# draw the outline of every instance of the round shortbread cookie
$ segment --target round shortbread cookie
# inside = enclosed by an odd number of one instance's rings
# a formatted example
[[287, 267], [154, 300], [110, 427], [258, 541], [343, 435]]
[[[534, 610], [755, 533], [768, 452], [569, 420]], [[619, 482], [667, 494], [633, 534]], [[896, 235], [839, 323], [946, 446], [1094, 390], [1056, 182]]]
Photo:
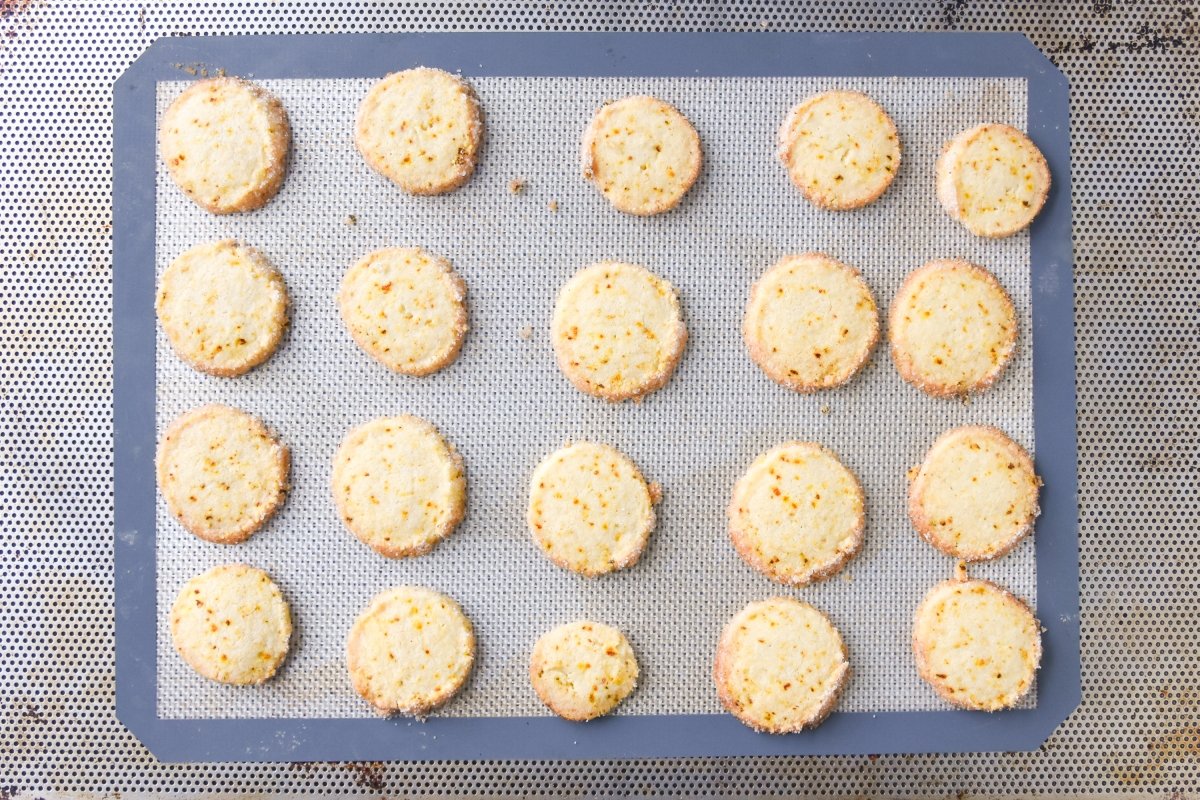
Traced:
[[934, 396], [961, 396], [990, 387], [1003, 371], [1014, 353], [1018, 328], [1015, 308], [1006, 292], [991, 273], [979, 266], [960, 260], [934, 260], [911, 273], [897, 292], [889, 312], [889, 334], [893, 359], [899, 372], [906, 381]]
[[474, 663], [475, 641], [472, 624], [456, 601], [445, 595], [422, 587], [403, 586], [377, 594], [354, 622], [347, 639], [347, 666], [354, 690], [382, 714], [398, 713], [421, 717], [446, 702], [460, 690], [469, 676]]
[[984, 124], [960, 133], [944, 149], [936, 164], [936, 188], [939, 201], [949, 214], [976, 235], [993, 238], [1009, 236], [1029, 226], [1042, 208], [1050, 191], [1051, 177], [1044, 155], [1024, 133], [1007, 125]]
[[473, 173], [483, 135], [482, 113], [474, 91], [462, 78], [438, 69], [420, 67], [391, 74], [373, 86], [359, 106], [354, 142], [370, 167], [411, 194], [432, 195], [448, 192], [464, 184]]
[[216, 567], [192, 579], [181, 589], [172, 608], [170, 619], [171, 636], [176, 649], [189, 666], [205, 678], [228, 684], [242, 685], [263, 683], [274, 675], [288, 652], [292, 626], [289, 608], [279, 588], [264, 571], [242, 564], [232, 564]]
[[349, 431], [333, 459], [332, 486], [335, 502], [344, 524], [361, 541], [388, 558], [400, 558], [425, 554], [454, 530], [465, 514], [466, 484], [461, 457], [431, 423], [414, 416], [375, 419]]
[[604, 261], [582, 269], [567, 282], [559, 292], [551, 326], [552, 341], [560, 367], [568, 379], [581, 391], [612, 401], [639, 398], [662, 387], [666, 383], [682, 355], [687, 336], [679, 299], [672, 285], [640, 266], [620, 262]]
[[632, 566], [640, 558], [655, 523], [654, 505], [657, 492], [650, 488], [634, 463], [613, 447], [582, 441], [548, 455], [533, 472], [526, 518], [534, 540], [549, 559], [565, 569], [591, 577]]
[[793, 108], [778, 131], [778, 155], [786, 167], [793, 183], [817, 206], [833, 210], [848, 210], [864, 206], [879, 198], [892, 182], [900, 166], [901, 150], [896, 128], [891, 118], [874, 100], [862, 93], [850, 91], [830, 91], [810, 97]]
[[240, 375], [264, 362], [273, 354], [281, 340], [288, 321], [288, 294], [282, 278], [261, 251], [231, 239], [197, 246], [176, 257], [160, 278], [156, 301], [157, 316], [176, 354], [196, 369], [218, 376], [229, 377]]
[[1034, 521], [1039, 512], [1038, 497], [1040, 484], [1031, 458], [1023, 448], [998, 429], [984, 426], [966, 426], [947, 431], [933, 444], [910, 484], [908, 509], [911, 522], [924, 539], [946, 554], [968, 561], [991, 559], [1007, 554], [1032, 530]]
[[628, 97], [607, 104], [597, 111], [585, 132], [582, 143], [583, 177], [595, 184], [614, 207], [623, 212], [636, 215], [654, 215], [674, 208], [696, 181], [703, 163], [699, 136], [689, 120], [673, 106], [655, 97], [641, 95]]
[[824, 614], [809, 604], [786, 597], [776, 597], [749, 604], [726, 624], [718, 645], [714, 667], [714, 677], [719, 699], [728, 710], [745, 724], [758, 731], [778, 734], [795, 732], [819, 725], [834, 707], [850, 676], [848, 655], [841, 635]]
[[222, 405], [208, 405], [180, 415], [166, 430], [158, 447], [156, 462], [158, 486], [169, 509], [192, 534], [213, 543], [232, 544], [246, 540], [271, 517], [282, 503], [287, 490], [290, 453], [258, 419], [242, 411]]
[[374, 251], [350, 268], [344, 276], [338, 296], [338, 304], [343, 321], [354, 339], [367, 354], [394, 371], [413, 376], [429, 375], [450, 363], [458, 356], [468, 329], [468, 319], [465, 301], [466, 286], [447, 260], [418, 248], [397, 248]]
[[754, 461], [735, 486], [728, 509], [729, 535], [736, 550], [747, 563], [775, 581], [799, 587], [838, 572], [861, 548], [865, 526], [865, 498], [859, 481], [829, 450], [816, 443], [788, 442], [769, 450]]
[[1042, 654], [1040, 624], [1026, 604], [1005, 590], [988, 581], [975, 579], [953, 579], [938, 584], [927, 593], [916, 611], [912, 638], [914, 654], [919, 674], [943, 699], [965, 709], [993, 711], [1014, 706], [1031, 688]]
[[625, 635], [618, 629], [595, 622], [582, 620], [560, 626], [542, 635], [534, 646], [530, 664], [530, 678], [535, 691], [544, 704], [558, 715], [571, 721], [587, 721], [606, 714], [615, 708], [636, 688], [639, 672], [637, 659]]
[[879, 337], [878, 311], [871, 291], [856, 270], [819, 252], [784, 256], [755, 283], [751, 290], [743, 323], [743, 335], [752, 359], [773, 381], [797, 391], [806, 392], [839, 386], [847, 382], [865, 366]]
[[262, 207], [279, 191], [284, 179], [291, 137], [288, 115], [279, 99], [259, 86], [237, 78], [220, 77], [196, 82], [176, 99], [162, 117], [158, 139], [160, 155], [177, 185], [197, 204], [215, 214], [249, 211]]

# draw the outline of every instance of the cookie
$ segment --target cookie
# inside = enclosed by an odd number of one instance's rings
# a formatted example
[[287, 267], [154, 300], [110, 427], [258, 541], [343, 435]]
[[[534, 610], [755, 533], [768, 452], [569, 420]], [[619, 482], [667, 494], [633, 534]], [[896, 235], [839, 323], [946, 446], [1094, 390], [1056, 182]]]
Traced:
[[1014, 706], [1030, 689], [1041, 660], [1041, 626], [1026, 604], [1002, 588], [988, 581], [975, 579], [953, 579], [938, 584], [927, 593], [916, 611], [912, 637], [913, 650], [919, 674], [944, 699], [956, 706], [967, 709], [993, 711]]
[[714, 677], [720, 701], [731, 713], [748, 726], [761, 732], [781, 734], [796, 732], [819, 725], [835, 706], [850, 676], [848, 657], [841, 635], [824, 614], [809, 604], [785, 597], [750, 603], [727, 623], [719, 640], [714, 667]]
[[865, 94], [851, 91], [829, 91], [810, 97], [792, 109], [778, 132], [778, 154], [795, 186], [815, 205], [829, 210], [849, 210], [867, 205], [879, 198], [892, 182], [900, 166], [901, 148], [895, 125], [883, 108]]
[[282, 503], [287, 490], [290, 453], [258, 419], [242, 411], [214, 403], [183, 414], [169, 425], [159, 443], [156, 460], [158, 486], [169, 510], [193, 534], [213, 543], [230, 544], [245, 541], [272, 516]]
[[333, 458], [332, 489], [338, 511], [346, 527], [361, 541], [389, 559], [423, 555], [455, 529], [465, 515], [466, 485], [461, 457], [431, 423], [414, 416], [375, 419], [349, 431]]
[[572, 721], [587, 721], [611, 712], [636, 688], [639, 672], [637, 659], [625, 635], [618, 629], [595, 622], [582, 620], [560, 626], [542, 635], [534, 646], [530, 664], [530, 678], [535, 691], [544, 704], [559, 716]]
[[220, 77], [198, 81], [182, 93], [163, 114], [159, 130], [159, 152], [172, 178], [188, 197], [211, 213], [222, 214], [255, 210], [263, 206], [276, 195], [283, 183], [291, 140], [291, 131], [287, 113], [279, 99], [256, 84], [233, 77]]
[[230, 239], [196, 246], [177, 257], [164, 272], [160, 280], [156, 297], [157, 316], [177, 356], [198, 370], [222, 377], [237, 377], [267, 360], [279, 345], [288, 321], [288, 294], [281, 276], [260, 250]]
[[847, 382], [865, 366], [879, 337], [878, 311], [871, 291], [855, 269], [818, 252], [784, 256], [755, 283], [751, 290], [743, 323], [743, 336], [753, 360], [773, 381], [799, 392], [809, 392], [838, 386]]
[[729, 534], [736, 551], [749, 565], [777, 582], [800, 587], [835, 574], [861, 549], [865, 526], [865, 499], [857, 478], [827, 449], [816, 443], [789, 442], [773, 448], [756, 459], [735, 486], [728, 510]]
[[1039, 512], [1038, 499], [1040, 483], [1031, 458], [1022, 447], [996, 428], [981, 426], [965, 426], [946, 431], [931, 447], [910, 483], [908, 510], [913, 525], [925, 540], [942, 552], [966, 561], [993, 559], [1008, 553], [1029, 533]]
[[355, 144], [369, 166], [412, 195], [434, 195], [449, 192], [463, 185], [473, 174], [483, 135], [482, 113], [474, 91], [463, 79], [439, 69], [420, 67], [391, 74], [374, 85], [360, 104], [355, 129]]
[[551, 335], [559, 366], [568, 379], [581, 391], [614, 402], [643, 396], [664, 386], [682, 355], [687, 336], [679, 299], [669, 283], [640, 266], [605, 260], [580, 270], [560, 289], [552, 321]]
[[634, 463], [613, 447], [588, 442], [568, 445], [546, 457], [532, 474], [527, 519], [534, 540], [549, 559], [565, 569], [591, 577], [629, 567], [639, 560], [655, 523], [653, 504], [657, 501], [657, 491], [650, 488]]
[[583, 176], [597, 187], [615, 208], [629, 214], [644, 216], [662, 213], [675, 207], [695, 182], [701, 170], [702, 154], [699, 136], [689, 120], [673, 106], [657, 98], [643, 95], [627, 97], [607, 104], [597, 111], [585, 132], [582, 144]]
[[404, 586], [385, 591], [375, 596], [367, 607], [356, 619], [347, 638], [347, 665], [351, 682], [356, 692], [382, 714], [398, 713], [413, 716], [422, 716], [445, 703], [462, 688], [470, 674], [474, 663], [475, 639], [472, 625], [457, 602], [444, 594], [420, 587]]
[[261, 684], [274, 675], [288, 652], [292, 626], [289, 608], [279, 588], [264, 571], [242, 564], [232, 564], [216, 567], [190, 580], [179, 593], [171, 610], [170, 629], [174, 646], [186, 663], [200, 675], [211, 680], [234, 685]]
[[1051, 175], [1043, 154], [1023, 132], [1007, 125], [983, 124], [961, 133], [947, 144], [936, 164], [936, 188], [938, 200], [948, 213], [975, 235], [992, 238], [1010, 236], [1028, 227], [1044, 206], [1051, 186]]
[[394, 371], [413, 376], [428, 375], [451, 363], [458, 355], [469, 328], [465, 300], [466, 286], [447, 260], [415, 247], [395, 247], [372, 252], [349, 269], [343, 279], [337, 299], [342, 319], [355, 341], [367, 354]]
[[962, 260], [934, 260], [909, 275], [895, 296], [889, 314], [889, 334], [893, 361], [904, 380], [933, 396], [963, 396], [986, 389], [993, 385], [1013, 356], [1018, 330], [1016, 311], [1008, 295], [992, 274], [983, 268]]

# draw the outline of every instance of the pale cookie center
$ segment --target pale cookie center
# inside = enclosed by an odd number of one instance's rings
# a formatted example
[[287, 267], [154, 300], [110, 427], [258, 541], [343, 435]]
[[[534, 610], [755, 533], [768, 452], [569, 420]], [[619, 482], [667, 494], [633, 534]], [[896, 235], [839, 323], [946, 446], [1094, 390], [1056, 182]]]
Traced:
[[414, 425], [376, 426], [355, 435], [339, 455], [335, 476], [335, 490], [339, 495], [346, 524], [369, 544], [385, 548], [402, 549], [434, 541], [446, 532], [446, 528], [459, 511], [461, 474], [453, 458], [437, 434]]
[[552, 456], [536, 470], [532, 479], [529, 518], [535, 539], [550, 558], [571, 568], [590, 573], [605, 572], [622, 565], [641, 551], [654, 517], [648, 487], [631, 463], [615, 451], [591, 445], [576, 445]]
[[921, 280], [915, 290], [901, 300], [900, 347], [912, 361], [912, 367], [924, 377], [944, 385], [970, 385], [983, 380], [1000, 369], [1011, 355], [1014, 335], [1014, 322], [1009, 303], [996, 287], [989, 282], [961, 271], [935, 272]]
[[1005, 229], [1022, 220], [1030, 220], [1040, 207], [1042, 194], [1046, 189], [1037, 154], [1016, 134], [999, 129], [988, 128], [967, 143], [958, 158], [958, 180], [956, 188], [960, 216], [984, 230]]
[[921, 503], [933, 535], [954, 545], [976, 552], [987, 552], [1006, 542], [1030, 522], [1036, 501], [1035, 483], [1023, 464], [1011, 454], [989, 443], [962, 440], [933, 454], [922, 468]]
[[812, 385], [822, 385], [844, 380], [861, 366], [876, 336], [877, 316], [874, 301], [860, 281], [840, 269], [801, 264], [771, 271], [756, 289], [748, 319], [748, 330], [761, 357], [778, 377]]
[[598, 390], [615, 394], [636, 390], [651, 383], [671, 367], [678, 354], [682, 326], [676, 301], [669, 286], [637, 271], [614, 267], [590, 270], [583, 280], [575, 281], [563, 295], [555, 321], [556, 340], [568, 356], [568, 366]]
[[735, 533], [759, 563], [776, 574], [794, 577], [805, 577], [843, 558], [857, 548], [863, 513], [863, 503], [857, 484], [842, 466], [826, 454], [803, 452], [771, 455], [753, 465], [737, 487], [734, 519]]

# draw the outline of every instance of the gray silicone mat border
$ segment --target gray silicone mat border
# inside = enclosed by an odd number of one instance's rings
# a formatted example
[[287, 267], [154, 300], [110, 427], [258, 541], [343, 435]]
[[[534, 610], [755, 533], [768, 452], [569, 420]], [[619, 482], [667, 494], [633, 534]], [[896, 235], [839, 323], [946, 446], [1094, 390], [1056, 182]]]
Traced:
[[[1037, 749], [1080, 702], [1080, 655], [1074, 337], [1068, 85], [1066, 79], [1023, 35], [1009, 33], [554, 33], [544, 32], [169, 37], [156, 41], [114, 84], [114, 429], [116, 704], [118, 718], [163, 761], [293, 761], [491, 759], [621, 759], [700, 756], [1012, 751]], [[781, 737], [755, 733], [728, 715], [612, 716], [580, 725], [555, 718], [301, 719], [174, 720], [158, 718], [155, 705], [155, 337], [153, 305], [155, 274], [155, 83], [188, 78], [181, 66], [265, 79], [372, 77], [421, 64], [477, 76], [916, 76], [1021, 77], [1027, 79], [1029, 134], [1045, 154], [1055, 181], [1048, 202], [1032, 229], [1034, 420], [1038, 470], [1046, 482], [1036, 534], [1038, 613], [1045, 630], [1037, 708], [988, 714], [962, 711], [866, 713], [835, 713], [816, 730]]]

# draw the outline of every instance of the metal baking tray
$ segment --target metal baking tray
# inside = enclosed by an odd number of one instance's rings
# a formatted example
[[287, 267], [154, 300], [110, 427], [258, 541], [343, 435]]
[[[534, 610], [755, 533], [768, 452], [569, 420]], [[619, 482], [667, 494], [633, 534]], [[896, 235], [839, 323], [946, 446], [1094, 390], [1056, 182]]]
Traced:
[[[1067, 84], [1062, 75], [1022, 36], [1005, 34], [507, 34], [488, 33], [172, 38], [157, 41], [118, 81], [114, 90], [114, 371], [117, 714], [159, 759], [185, 761], [590, 758], [1023, 750], [1036, 748], [1078, 703], [1080, 694], [1073, 310]], [[1033, 329], [1034, 421], [1038, 471], [1046, 480], [1035, 539], [1037, 567], [1037, 612], [1046, 630], [1036, 707], [989, 714], [950, 710], [882, 713], [836, 712], [815, 731], [786, 736], [757, 735], [729, 715], [617, 715], [580, 726], [551, 717], [433, 717], [421, 723], [403, 719], [161, 719], [156, 708], [156, 608], [154, 283], [155, 243], [155, 84], [181, 78], [180, 65], [218, 65], [227, 72], [261, 79], [371, 77], [415, 65], [436, 66], [474, 76], [624, 76], [705, 78], [735, 76], [948, 76], [1021, 77], [1028, 83], [1028, 132], [1045, 154], [1055, 180], [1050, 197], [1030, 236]]]

